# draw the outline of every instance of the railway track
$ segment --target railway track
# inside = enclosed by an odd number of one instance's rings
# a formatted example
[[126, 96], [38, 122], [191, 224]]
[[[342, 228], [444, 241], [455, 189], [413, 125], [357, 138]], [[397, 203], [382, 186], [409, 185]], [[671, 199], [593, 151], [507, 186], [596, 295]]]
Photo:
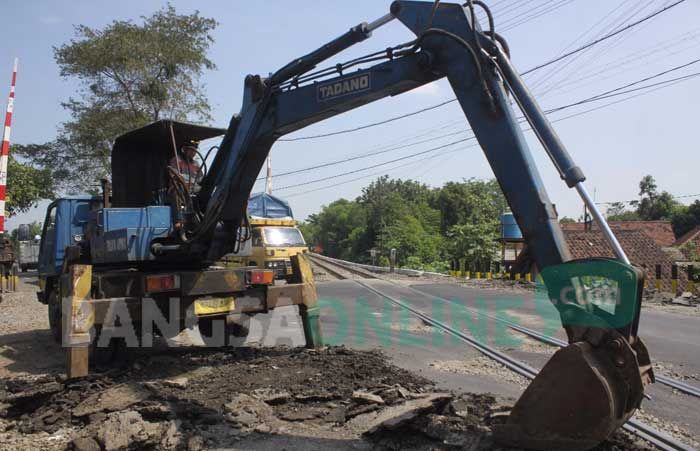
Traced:
[[[506, 354], [493, 347], [479, 341], [467, 334], [429, 316], [388, 293], [371, 286], [361, 279], [377, 279], [393, 283], [395, 282], [345, 262], [316, 254], [308, 254], [314, 263], [340, 279], [350, 279], [364, 288], [406, 310], [426, 323], [449, 334], [458, 338], [488, 357], [496, 361], [512, 371], [530, 380], [534, 379], [537, 374], [538, 370], [525, 363]], [[663, 450], [677, 450], [690, 451], [694, 449], [667, 434], [637, 420], [631, 419], [622, 427], [626, 430], [653, 444]], [[566, 346], [567, 342], [541, 334], [535, 331], [472, 309], [466, 308], [473, 312], [504, 323], [513, 330], [554, 346]], [[694, 396], [698, 396], [698, 389], [694, 387], [676, 380], [662, 376], [657, 378], [658, 382], [670, 381], [669, 385]], [[444, 299], [411, 287], [402, 286], [403, 289], [408, 289], [420, 295], [448, 302]], [[360, 279], [348, 277], [348, 273], [360, 277]]]

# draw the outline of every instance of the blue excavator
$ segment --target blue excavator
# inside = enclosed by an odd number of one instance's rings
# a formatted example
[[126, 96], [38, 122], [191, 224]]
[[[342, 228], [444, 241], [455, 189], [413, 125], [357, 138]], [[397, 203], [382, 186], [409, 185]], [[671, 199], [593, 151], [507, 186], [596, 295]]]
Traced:
[[[584, 174], [571, 157], [510, 60], [508, 43], [496, 32], [494, 18], [482, 0], [461, 4], [396, 0], [385, 17], [359, 25], [308, 54], [295, 59], [268, 76], [250, 75], [245, 78], [242, 108], [224, 132], [162, 121], [118, 138], [113, 155], [113, 194], [101, 200], [57, 200], [53, 217], [47, 217], [42, 256], [42, 302], [47, 303], [57, 334], [68, 333], [74, 374], [81, 373], [80, 336], [90, 342], [97, 338], [86, 329], [101, 323], [109, 307], [125, 303], [128, 311], [147, 298], [157, 300], [159, 308], [176, 298], [181, 300], [168, 313], [193, 305], [202, 330], [211, 330], [211, 319], [227, 314], [265, 311], [280, 305], [299, 304], [308, 345], [318, 345], [321, 338], [313, 284], [303, 255], [296, 260], [297, 279], [288, 285], [274, 286], [265, 270], [217, 268], [215, 264], [222, 256], [236, 252], [247, 237], [247, 203], [254, 183], [273, 144], [282, 136], [385, 97], [395, 96], [446, 77], [501, 187], [546, 286], [548, 297], [557, 309], [570, 344], [555, 354], [518, 400], [507, 419], [496, 431], [499, 440], [508, 445], [540, 449], [589, 449], [611, 435], [640, 407], [646, 385], [655, 381], [647, 349], [637, 334], [644, 276], [629, 260], [586, 190]], [[523, 113], [565, 184], [579, 193], [615, 251], [616, 259], [573, 260], [558, 223], [557, 213], [546, 192], [512, 105]], [[183, 140], [209, 137], [224, 133], [217, 152], [196, 191], [190, 190], [178, 171], [167, 165]], [[373, 31], [396, 19], [417, 36], [412, 41], [321, 69], [318, 64], [370, 37]], [[488, 18], [488, 29], [483, 29], [475, 18], [481, 8]], [[70, 304], [61, 314], [59, 299]]]

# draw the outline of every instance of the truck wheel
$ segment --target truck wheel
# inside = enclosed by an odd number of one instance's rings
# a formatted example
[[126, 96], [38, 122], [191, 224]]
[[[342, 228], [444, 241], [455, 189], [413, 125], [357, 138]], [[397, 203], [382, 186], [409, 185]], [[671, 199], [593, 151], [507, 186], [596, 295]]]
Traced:
[[55, 287], [47, 294], [48, 316], [51, 333], [55, 342], [60, 344], [62, 341], [62, 322], [61, 305], [59, 301]]

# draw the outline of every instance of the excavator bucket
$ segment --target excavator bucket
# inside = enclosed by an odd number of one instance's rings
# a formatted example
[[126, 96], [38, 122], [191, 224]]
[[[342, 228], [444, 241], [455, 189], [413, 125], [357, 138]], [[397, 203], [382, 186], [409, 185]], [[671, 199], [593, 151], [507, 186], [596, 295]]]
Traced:
[[506, 423], [495, 428], [496, 439], [502, 444], [529, 449], [548, 449], [584, 450], [592, 448], [607, 438], [630, 418], [641, 403], [645, 384], [653, 380], [648, 353], [642, 341], [636, 337], [636, 324], [638, 320], [639, 271], [628, 265], [612, 260], [597, 259], [564, 264], [542, 271], [549, 297], [557, 308], [573, 343], [555, 353], [524, 392], [513, 408]]
[[[530, 449], [547, 449], [585, 450], [592, 448], [607, 438], [631, 417], [639, 404], [643, 391], [635, 355], [628, 355], [629, 361], [623, 357], [618, 363], [608, 349], [597, 349], [585, 342], [572, 344], [558, 351], [539, 373], [517, 402], [510, 414], [507, 423], [497, 428], [496, 435], [499, 442], [507, 445]], [[625, 370], [617, 365], [624, 360], [630, 371], [631, 381], [624, 379]], [[634, 383], [635, 371], [638, 382]]]

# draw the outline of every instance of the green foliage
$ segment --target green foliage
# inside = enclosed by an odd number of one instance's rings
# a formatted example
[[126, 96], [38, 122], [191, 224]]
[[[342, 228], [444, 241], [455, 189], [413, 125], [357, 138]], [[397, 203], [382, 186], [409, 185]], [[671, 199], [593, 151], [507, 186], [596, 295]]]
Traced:
[[700, 226], [700, 200], [697, 200], [688, 206], [679, 206], [676, 210], [671, 219], [675, 235], [680, 237], [696, 227], [696, 226]]
[[615, 202], [608, 207], [606, 211], [606, 216], [608, 221], [629, 221], [640, 220], [639, 214], [635, 211], [628, 210], [624, 202]]
[[670, 219], [680, 205], [671, 194], [665, 191], [658, 193], [655, 179], [650, 175], [645, 175], [639, 183], [640, 192], [639, 190], [640, 199], [637, 203], [637, 213], [642, 220], [651, 220]]
[[457, 225], [452, 226], [448, 232], [451, 254], [455, 256], [462, 257], [465, 261], [466, 267], [472, 270], [481, 271], [490, 270], [490, 265], [497, 255], [499, 247], [497, 241], [499, 237], [498, 230], [499, 220], [490, 220], [477, 223], [473, 223]]
[[8, 161], [8, 165], [6, 207], [7, 216], [9, 217], [19, 213], [25, 212], [36, 205], [40, 200], [52, 198], [54, 195], [53, 182], [50, 169], [38, 169], [30, 164], [18, 162], [13, 156], [13, 153], [22, 146], [13, 145], [11, 149]]
[[[397, 250], [397, 264], [402, 267], [443, 273], [449, 269], [449, 260], [456, 258], [468, 258], [476, 264], [488, 265], [496, 255], [500, 214], [506, 209], [506, 203], [495, 181], [467, 180], [461, 183], [451, 182], [441, 188], [435, 189], [415, 181], [390, 179], [385, 176], [377, 179], [364, 188], [361, 195], [354, 201], [342, 199], [322, 208], [321, 212], [310, 216], [302, 226], [302, 230], [308, 243], [321, 246], [327, 255], [359, 261], [370, 262], [370, 248], [378, 251], [377, 265], [388, 266], [388, 254], [392, 248]], [[459, 225], [466, 228], [450, 235], [442, 230], [445, 224], [450, 225], [448, 232], [453, 232], [452, 227]], [[477, 243], [467, 244], [468, 239], [479, 233], [484, 236], [476, 237]]]
[[666, 191], [659, 192], [657, 184], [653, 176], [646, 174], [639, 183], [639, 190], [640, 200], [632, 203], [636, 207], [635, 211], [626, 210], [624, 204], [620, 203], [612, 204], [608, 211], [608, 220], [614, 221], [619, 220], [670, 220], [673, 227], [674, 234], [679, 237], [700, 225], [700, 201], [696, 200], [692, 205], [686, 206], [675, 200], [671, 194]]
[[504, 197], [496, 180], [490, 180], [486, 181], [474, 179], [469, 179], [462, 182], [447, 182], [440, 191], [437, 197], [437, 205], [442, 214], [441, 231], [446, 234], [454, 225], [485, 221], [489, 219], [499, 218], [502, 213], [507, 210], [507, 205]]
[[576, 221], [570, 217], [564, 216], [559, 221], [560, 224], [563, 224], [576, 223]]
[[71, 119], [60, 126], [56, 140], [46, 144], [27, 146], [23, 154], [33, 162], [51, 170], [56, 181], [66, 188], [84, 189], [109, 173], [109, 156], [114, 139], [120, 134], [158, 119], [169, 118], [180, 120], [205, 121], [210, 120], [210, 107], [199, 79], [205, 69], [214, 69], [216, 65], [206, 56], [213, 39], [211, 33], [218, 24], [214, 19], [202, 17], [198, 12], [188, 15], [180, 15], [170, 4], [148, 17], [142, 17], [141, 24], [130, 21], [114, 21], [100, 30], [79, 24], [75, 29], [75, 38], [53, 50], [62, 77], [77, 79], [82, 85], [77, 97], [68, 99], [62, 106], [71, 114]]

